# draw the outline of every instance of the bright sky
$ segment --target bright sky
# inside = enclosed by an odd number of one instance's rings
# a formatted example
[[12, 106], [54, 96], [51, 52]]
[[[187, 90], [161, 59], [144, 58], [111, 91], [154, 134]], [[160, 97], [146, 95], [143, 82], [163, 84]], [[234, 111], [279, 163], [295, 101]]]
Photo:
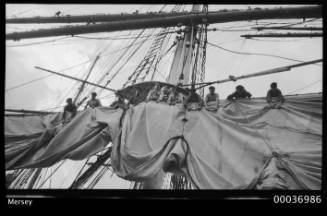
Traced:
[[[55, 71], [59, 71], [87, 61], [86, 63], [62, 72], [79, 78], [84, 79], [95, 57], [101, 52], [102, 56], [95, 66], [88, 81], [98, 82], [102, 75], [111, 70], [108, 76], [103, 79], [102, 84], [116, 71], [121, 67], [127, 58], [123, 57], [116, 67], [112, 67], [124, 50], [119, 50], [130, 44], [133, 39], [111, 40], [115, 37], [125, 37], [136, 36], [141, 30], [119, 32], [86, 34], [81, 36], [98, 38], [111, 37], [106, 39], [95, 39], [56, 37], [29, 39], [24, 39], [18, 42], [6, 41], [6, 90], [23, 83], [50, 75], [49, 73], [35, 69], [34, 66], [38, 66]], [[208, 42], [216, 44], [230, 50], [271, 54], [303, 61], [308, 61], [322, 58], [322, 38], [284, 38], [280, 39], [272, 38], [267, 39], [263, 38], [252, 40], [241, 38], [240, 34], [257, 33], [249, 29], [256, 25], [256, 21], [247, 21], [219, 24], [211, 24], [208, 28], [226, 29], [222, 31], [208, 31]], [[321, 64], [295, 68], [288, 72], [253, 78], [218, 85], [214, 86], [222, 99], [234, 91], [236, 85], [242, 84], [255, 97], [265, 96], [271, 82], [275, 81], [284, 94], [298, 94], [322, 91], [322, 69]], [[79, 83], [75, 81], [54, 75], [21, 87], [5, 91], [5, 108], [42, 110], [60, 106], [56, 110], [61, 110], [67, 97], [73, 97], [77, 90]], [[207, 49], [206, 70], [205, 81], [212, 81], [226, 78], [230, 75], [238, 76], [297, 63], [297, 62], [283, 59], [259, 56], [243, 55], [228, 52], [209, 45]], [[164, 5], [102, 5], [90, 4], [86, 5], [28, 4], [6, 4], [6, 18], [41, 16], [53, 16], [59, 10], [65, 15], [77, 15], [103, 13], [131, 13], [138, 9], [140, 13], [150, 11], [159, 11]], [[123, 67], [108, 87], [118, 89], [122, 86], [129, 74], [133, 71], [144, 56], [152, 41], [148, 39], [140, 48], [134, 57]], [[6, 32], [20, 31], [59, 26], [63, 24], [6, 24]], [[173, 51], [163, 58], [159, 66], [159, 72], [164, 75], [168, 73]], [[209, 5], [209, 11], [224, 9], [248, 9], [249, 5]], [[114, 99], [111, 92], [103, 91], [98, 95], [106, 107]], [[294, 19], [290, 20], [261, 20], [257, 22], [258, 25], [270, 23], [292, 23], [301, 22], [303, 19]], [[65, 169], [58, 175], [67, 176], [71, 170], [78, 170], [76, 163], [69, 168]], [[320, 19], [313, 22], [309, 22], [299, 26], [323, 26]], [[117, 180], [115, 186], [120, 187], [128, 187], [126, 182]], [[275, 5], [251, 5], [252, 8], [259, 7], [267, 8], [276, 7]], [[164, 45], [168, 49], [176, 35], [172, 35], [170, 40]], [[147, 29], [144, 34], [149, 34], [154, 31], [158, 33], [160, 29]], [[170, 11], [174, 5], [168, 5], [163, 11]], [[97, 187], [103, 187], [108, 184], [101, 181]], [[190, 10], [191, 6], [187, 4], [183, 10]], [[162, 75], [158, 74], [156, 80], [162, 80]], [[53, 41], [48, 43], [32, 44], [45, 41]], [[93, 90], [88, 86], [86, 92]], [[227, 28], [234, 31], [226, 31]], [[283, 7], [288, 5], [277, 5]]]

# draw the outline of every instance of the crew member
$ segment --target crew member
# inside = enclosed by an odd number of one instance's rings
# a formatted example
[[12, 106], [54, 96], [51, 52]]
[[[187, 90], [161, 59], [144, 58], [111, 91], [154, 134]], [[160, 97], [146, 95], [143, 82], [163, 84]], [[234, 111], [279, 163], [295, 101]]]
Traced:
[[151, 101], [149, 100], [157, 101], [159, 97], [160, 93], [160, 88], [159, 83], [156, 83], [154, 86], [149, 92], [146, 99], [146, 102]]
[[[63, 115], [62, 119], [63, 119], [64, 122], [68, 122], [75, 116], [77, 112], [77, 108], [75, 104], [73, 103], [72, 98], [68, 98], [66, 101], [67, 103], [64, 108]], [[66, 120], [66, 118], [68, 114], [68, 118]]]
[[123, 97], [119, 95], [115, 95], [117, 96], [117, 100], [114, 101], [110, 106], [110, 107], [115, 109], [119, 108], [126, 109], [127, 107], [127, 106]]
[[211, 86], [209, 88], [209, 92], [206, 96], [204, 101], [206, 109], [210, 111], [217, 111], [219, 107], [219, 97], [218, 93], [215, 93], [215, 87]]
[[190, 93], [185, 100], [184, 103], [185, 108], [187, 108], [189, 110], [201, 110], [203, 105], [203, 102], [201, 96], [196, 93], [196, 90], [194, 85], [192, 85], [190, 92]]
[[85, 109], [88, 107], [94, 108], [96, 107], [100, 107], [102, 106], [100, 100], [96, 98], [97, 94], [94, 92], [91, 93], [91, 98], [87, 103], [85, 107]]
[[227, 99], [230, 101], [236, 99], [251, 98], [252, 94], [245, 90], [245, 89], [242, 85], [238, 85], [237, 87], [236, 85], [236, 91], [228, 96]]
[[171, 88], [170, 90], [170, 94], [167, 101], [169, 105], [174, 105], [178, 103], [182, 103], [183, 101], [178, 91], [177, 90], [176, 86], [175, 88]]
[[158, 102], [167, 102], [169, 95], [170, 92], [167, 86], [166, 85], [162, 87], [160, 91], [160, 95], [158, 99]]
[[270, 84], [271, 88], [267, 93], [266, 99], [268, 104], [270, 108], [277, 108], [277, 109], [281, 108], [281, 107], [285, 100], [280, 89], [277, 88], [277, 84], [278, 83], [274, 82]]

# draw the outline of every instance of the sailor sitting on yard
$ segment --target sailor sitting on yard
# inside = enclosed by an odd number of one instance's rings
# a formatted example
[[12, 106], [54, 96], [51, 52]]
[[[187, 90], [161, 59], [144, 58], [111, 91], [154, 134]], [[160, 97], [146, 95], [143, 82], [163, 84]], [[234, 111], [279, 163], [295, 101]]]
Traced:
[[116, 109], [118, 108], [127, 109], [127, 106], [123, 97], [119, 95], [117, 95], [117, 100], [116, 100], [109, 106], [112, 108]]
[[87, 103], [85, 107], [85, 109], [88, 107], [94, 108], [96, 107], [100, 107], [102, 106], [100, 100], [96, 98], [97, 94], [94, 92], [91, 93], [92, 97]]
[[167, 101], [169, 105], [174, 105], [178, 103], [182, 103], [183, 101], [179, 93], [176, 88], [175, 86], [175, 88], [171, 88], [170, 90], [170, 94]]
[[167, 102], [170, 92], [167, 86], [163, 86], [160, 91], [160, 95], [157, 102]]
[[196, 92], [195, 86], [193, 85], [192, 85], [190, 93], [185, 100], [184, 103], [185, 108], [187, 108], [187, 110], [201, 110], [203, 105], [203, 102], [201, 96], [199, 96]]
[[153, 100], [153, 101], [157, 101], [159, 97], [160, 93], [160, 87], [158, 83], [155, 84], [155, 85], [149, 92], [146, 99], [146, 102]]
[[72, 98], [69, 98], [66, 100], [67, 104], [64, 108], [63, 116], [62, 118], [63, 120], [63, 124], [65, 124], [72, 120], [72, 118], [76, 115], [77, 111], [77, 108], [75, 104], [73, 103]]
[[206, 109], [210, 111], [217, 111], [219, 107], [219, 96], [216, 92], [215, 94], [215, 87], [211, 86], [209, 88], [210, 93], [207, 94], [205, 98], [205, 101], [204, 101]]
[[230, 101], [235, 99], [250, 98], [252, 97], [251, 93], [247, 92], [243, 86], [242, 85], [238, 85], [237, 87], [236, 85], [236, 91], [228, 96], [227, 99], [228, 100]]
[[267, 92], [267, 96], [266, 98], [268, 105], [269, 108], [277, 108], [277, 109], [281, 108], [281, 107], [285, 100], [283, 96], [281, 91], [277, 88], [277, 84], [278, 83], [275, 82], [271, 83], [271, 89]]

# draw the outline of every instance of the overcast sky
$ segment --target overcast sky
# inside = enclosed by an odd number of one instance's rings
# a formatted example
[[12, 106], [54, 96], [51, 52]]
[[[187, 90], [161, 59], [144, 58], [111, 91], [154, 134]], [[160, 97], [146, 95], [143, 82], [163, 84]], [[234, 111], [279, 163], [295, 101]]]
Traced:
[[[6, 90], [23, 83], [50, 75], [46, 72], [36, 70], [33, 66], [37, 66], [56, 71], [60, 71], [69, 67], [85, 62], [87, 63], [62, 72], [82, 79], [84, 78], [96, 56], [102, 51], [102, 56], [97, 63], [89, 80], [96, 83], [102, 75], [110, 70], [113, 64], [122, 53], [121, 49], [129, 44], [134, 39], [112, 40], [100, 40], [76, 38], [62, 36], [33, 39], [24, 39], [18, 42], [6, 41]], [[230, 29], [243, 31], [208, 31], [208, 41], [234, 51], [251, 52], [271, 54], [303, 61], [308, 61], [322, 58], [322, 38], [288, 38], [278, 39], [272, 38], [268, 39], [262, 38], [255, 40], [244, 39], [239, 35], [257, 32], [253, 31], [246, 31], [255, 25], [257, 21], [248, 21], [219, 24], [212, 24], [207, 28]], [[275, 81], [284, 94], [298, 94], [322, 91], [322, 69], [321, 64], [295, 68], [288, 72], [253, 78], [218, 85], [214, 86], [222, 99], [234, 91], [236, 85], [242, 84], [255, 97], [265, 96], [271, 82]], [[79, 86], [78, 82], [54, 75], [21, 87], [5, 91], [5, 108], [42, 110], [64, 105], [66, 97], [73, 97]], [[297, 63], [293, 61], [276, 58], [234, 54], [208, 45], [207, 49], [206, 70], [205, 81], [212, 81], [226, 78], [230, 75], [238, 76]], [[104, 13], [129, 13], [138, 9], [141, 13], [149, 11], [159, 11], [164, 5], [68, 5], [10, 4], [6, 6], [6, 18], [41, 16], [53, 16], [57, 11], [61, 11], [63, 15], [74, 15]], [[144, 56], [152, 41], [148, 40], [128, 63], [122, 69], [109, 86], [110, 88], [119, 89]], [[20, 31], [61, 26], [58, 24], [6, 24], [6, 32]], [[141, 30], [118, 32], [86, 34], [82, 36], [90, 37], [125, 37], [130, 34], [135, 36]], [[168, 73], [173, 51], [162, 59], [156, 80], [162, 80], [162, 76]], [[224, 9], [247, 9], [250, 5], [209, 5], [209, 11]], [[260, 20], [256, 24], [277, 23], [292, 23], [301, 22], [303, 19], [293, 19], [291, 20]], [[99, 95], [105, 105], [109, 105], [113, 98], [111, 92], [103, 91]], [[321, 19], [300, 26], [322, 26]], [[144, 34], [149, 34], [160, 31], [160, 29], [147, 29]], [[165, 49], [169, 47], [175, 37], [173, 34], [170, 41], [165, 44]], [[251, 5], [251, 7], [277, 7], [268, 5]], [[163, 11], [170, 11], [174, 5], [168, 5]], [[126, 187], [126, 182], [117, 181], [119, 186]], [[116, 71], [122, 64], [122, 60], [112, 71]], [[29, 45], [36, 42], [41, 42], [55, 40], [51, 42]], [[187, 5], [183, 10], [190, 10], [191, 6]], [[53, 110], [61, 110], [62, 107]], [[67, 169], [61, 172], [68, 172]]]

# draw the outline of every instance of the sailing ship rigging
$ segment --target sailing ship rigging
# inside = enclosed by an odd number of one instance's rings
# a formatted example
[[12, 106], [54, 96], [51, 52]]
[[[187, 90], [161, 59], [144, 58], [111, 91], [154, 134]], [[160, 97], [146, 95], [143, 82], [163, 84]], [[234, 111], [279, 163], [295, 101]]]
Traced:
[[[148, 104], [144, 102], [146, 96], [156, 83], [165, 86], [173, 86], [182, 94], [187, 95], [186, 87], [195, 86], [200, 96], [204, 98], [204, 87], [211, 85], [285, 72], [295, 68], [311, 65], [318, 67], [322, 59], [311, 59], [307, 61], [295, 60], [297, 63], [249, 74], [236, 76], [231, 75], [219, 80], [209, 80], [206, 67], [209, 46], [222, 50], [226, 49], [209, 41], [208, 32], [225, 30], [210, 27], [211, 24], [257, 21], [250, 31], [285, 30], [302, 31], [290, 33], [268, 33], [239, 35], [249, 39], [255, 37], [283, 38], [296, 37], [322, 37], [322, 27], [306, 26], [301, 25], [318, 21], [322, 17], [321, 6], [313, 6], [282, 8], [209, 11], [208, 5], [193, 5], [189, 12], [183, 11], [184, 5], [176, 5], [169, 10], [165, 4], [157, 13], [111, 14], [18, 18], [6, 19], [6, 24], [37, 23], [80, 23], [73, 25], [27, 31], [11, 32], [6, 34], [6, 40], [19, 41], [32, 38], [57, 37], [98, 40], [111, 38], [88, 37], [79, 35], [92, 33], [129, 31], [128, 35], [117, 36], [119, 40], [129, 40], [127, 46], [121, 48], [121, 53], [103, 64], [103, 70], [97, 71], [97, 80], [90, 81], [90, 77], [95, 76], [94, 69], [99, 60], [110, 55], [109, 50], [110, 44], [97, 53], [96, 57], [87, 61], [93, 63], [81, 78], [38, 66], [34, 68], [77, 82], [66, 93], [61, 95], [61, 101], [74, 91], [74, 102], [81, 108], [90, 92], [96, 91], [100, 94], [104, 91], [109, 93], [108, 97], [112, 99], [116, 94], [130, 100], [132, 106], [127, 110], [79, 110], [78, 116], [65, 126], [61, 126], [61, 113], [47, 110], [30, 110], [6, 109], [6, 160], [8, 188], [42, 188], [47, 184], [51, 189], [51, 181], [59, 170], [69, 163], [78, 166], [78, 171], [66, 188], [94, 188], [107, 173], [115, 174], [127, 181], [131, 189], [195, 189], [210, 188], [219, 189], [234, 188], [255, 189], [276, 188], [315, 189], [319, 188], [319, 174], [313, 173], [308, 180], [294, 173], [295, 166], [288, 157], [289, 152], [278, 151], [279, 145], [274, 146], [271, 142], [277, 141], [276, 135], [262, 135], [263, 127], [252, 115], [251, 107], [262, 114], [263, 99], [257, 98], [243, 104], [223, 102], [224, 106], [215, 117], [219, 129], [231, 137], [229, 141], [237, 147], [244, 143], [231, 135], [230, 127], [233, 121], [240, 120], [233, 125], [239, 133], [257, 134], [253, 141], [263, 145], [257, 150], [264, 152], [264, 162], [260, 168], [255, 162], [256, 158], [245, 159], [244, 166], [251, 167], [250, 174], [245, 174], [237, 168], [234, 161], [223, 162], [225, 157], [222, 152], [226, 151], [230, 154], [246, 155], [238, 150], [221, 147], [211, 151], [218, 155], [212, 156], [210, 163], [196, 157], [195, 148], [191, 142], [197, 142], [197, 138], [191, 135], [189, 130], [195, 130], [201, 134], [206, 128], [195, 125], [183, 127], [196, 118], [213, 125], [207, 113], [181, 118], [180, 123], [173, 123], [167, 120], [174, 115], [178, 122], [180, 114], [176, 114], [174, 106], [166, 107], [160, 104]], [[295, 116], [301, 116], [308, 125], [313, 125], [311, 130], [301, 125], [301, 136], [308, 143], [314, 143], [316, 148], [308, 151], [314, 162], [313, 169], [319, 173], [321, 155], [315, 151], [322, 144], [319, 117], [321, 117], [321, 94], [289, 96], [287, 109]], [[145, 136], [145, 130], [135, 117], [144, 118], [142, 112], [148, 109], [148, 122], [157, 115], [159, 111], [166, 114], [167, 119], [162, 122], [163, 128], [167, 124], [180, 130], [182, 134], [175, 134], [168, 129], [161, 132], [163, 137], [167, 131], [168, 137], [149, 142], [155, 150], [147, 152], [147, 147], [140, 147], [149, 140], [143, 140], [138, 136]], [[151, 41], [143, 58], [138, 58], [138, 62], [117, 88], [112, 87], [121, 71], [139, 52], [147, 41]], [[263, 53], [226, 50], [239, 55], [247, 55], [294, 60], [290, 58]], [[283, 128], [280, 135], [298, 141], [300, 137], [284, 132], [291, 129], [291, 122], [285, 126], [274, 122], [273, 128]], [[284, 24], [277, 22], [277, 26], [267, 24], [257, 25], [261, 21], [286, 20], [303, 18], [302, 22]], [[277, 119], [280, 113], [274, 110], [262, 117], [265, 121]], [[137, 152], [146, 153], [152, 157], [136, 157], [134, 152], [125, 152], [124, 145]], [[35, 131], [25, 131], [24, 121], [37, 125]], [[254, 151], [255, 144], [245, 142], [247, 146], [244, 151]], [[222, 136], [218, 142], [210, 132], [207, 139], [223, 144]], [[168, 54], [173, 57], [163, 68], [162, 63]], [[163, 129], [151, 122], [148, 130]], [[281, 185], [279, 178], [289, 178], [288, 184]], [[24, 132], [34, 134], [30, 138]], [[283, 171], [273, 169], [282, 166]], [[229, 26], [226, 31], [236, 30]], [[45, 125], [42, 132], [40, 121]], [[252, 135], [243, 134], [245, 139]], [[87, 127], [94, 124], [95, 129]], [[293, 123], [301, 120], [289, 120]], [[62, 108], [58, 103], [55, 108]], [[58, 155], [65, 151], [65, 156]], [[139, 92], [135, 100], [135, 92]], [[183, 124], [182, 130], [178, 124]], [[152, 140], [151, 134], [146, 134]], [[273, 156], [268, 154], [270, 149]], [[309, 111], [311, 105], [313, 110]]]

